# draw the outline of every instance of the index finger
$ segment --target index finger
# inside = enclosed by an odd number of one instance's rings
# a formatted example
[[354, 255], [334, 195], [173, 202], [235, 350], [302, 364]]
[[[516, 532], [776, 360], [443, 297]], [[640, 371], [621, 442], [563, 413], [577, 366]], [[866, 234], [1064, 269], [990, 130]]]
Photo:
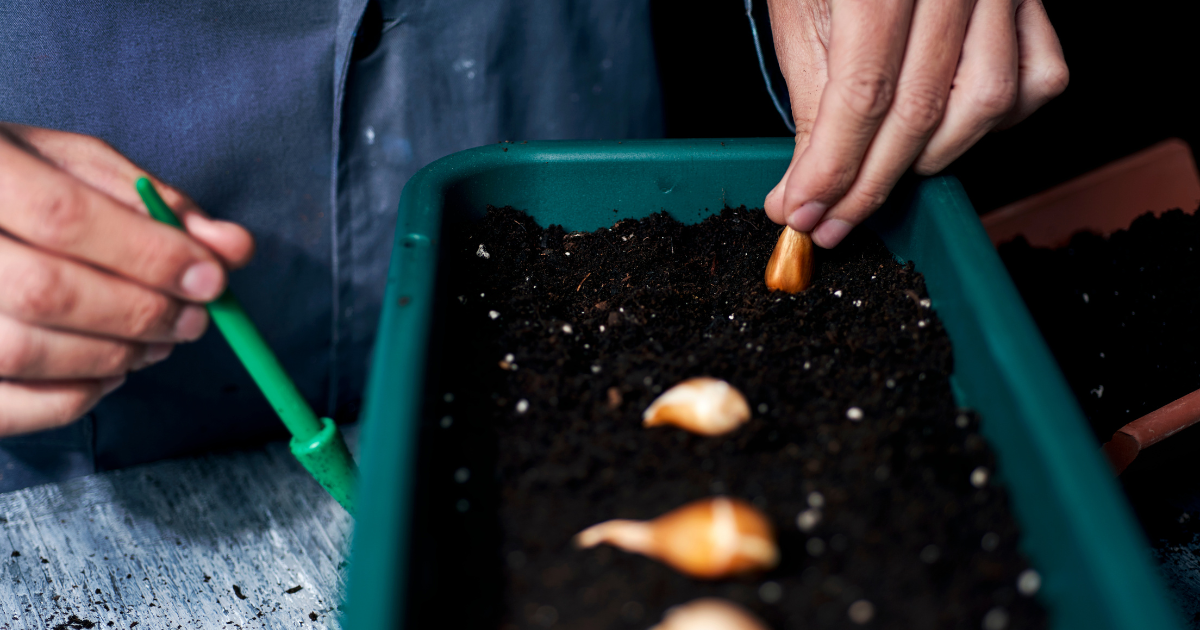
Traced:
[[46, 158], [68, 174], [133, 210], [140, 211], [144, 206], [134, 187], [134, 181], [144, 176], [150, 179], [167, 204], [186, 227], [187, 233], [207, 247], [230, 269], [237, 269], [247, 264], [254, 251], [253, 237], [241, 226], [231, 222], [212, 219], [185, 194], [146, 172], [107, 143], [98, 138], [62, 131], [11, 124], [5, 124], [7, 128], [28, 145], [30, 150]]
[[181, 231], [158, 223], [144, 215], [130, 210], [111, 198], [38, 158], [8, 143], [0, 144], [0, 229], [33, 246], [105, 269], [139, 283], [189, 300], [208, 301], [216, 298], [225, 287], [225, 271], [214, 254]]
[[907, 40], [913, 7], [911, 0], [840, 0], [832, 4], [829, 47], [829, 79], [821, 98], [809, 143], [789, 176], [784, 193], [784, 214], [790, 227], [798, 231], [810, 232], [827, 210], [844, 195], [856, 178], [861, 161], [891, 105]]

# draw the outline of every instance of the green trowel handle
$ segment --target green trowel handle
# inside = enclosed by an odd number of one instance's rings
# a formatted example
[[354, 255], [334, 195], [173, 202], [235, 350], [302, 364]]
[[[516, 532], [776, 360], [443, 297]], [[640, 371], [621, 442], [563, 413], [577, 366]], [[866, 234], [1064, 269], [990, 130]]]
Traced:
[[[293, 436], [290, 445], [292, 452], [321, 485], [350, 513], [354, 514], [354, 491], [357, 471], [340, 433], [332, 420], [316, 416], [231, 291], [227, 290], [206, 307], [214, 323]], [[136, 187], [152, 216], [158, 221], [183, 229], [182, 224], [161, 198], [148, 178], [139, 178]]]

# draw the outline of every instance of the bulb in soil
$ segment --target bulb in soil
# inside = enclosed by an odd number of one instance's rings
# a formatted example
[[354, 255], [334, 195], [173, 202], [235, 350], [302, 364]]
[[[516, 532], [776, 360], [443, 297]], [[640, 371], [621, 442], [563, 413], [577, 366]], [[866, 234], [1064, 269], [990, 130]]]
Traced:
[[804, 290], [810, 286], [813, 273], [814, 262], [812, 241], [808, 233], [796, 231], [786, 226], [782, 231], [767, 265], [765, 276], [766, 285], [771, 291], [780, 290], [794, 294]]
[[655, 626], [650, 630], [767, 630], [767, 626], [747, 610], [729, 601], [716, 598], [702, 598], [668, 609], [661, 623]]
[[697, 377], [679, 383], [658, 397], [643, 413], [643, 424], [647, 427], [670, 424], [701, 435], [713, 436], [728, 433], [749, 420], [751, 413], [745, 397], [735, 388], [723, 380], [707, 377]]
[[744, 573], [769, 569], [777, 564], [779, 555], [772, 528], [765, 515], [745, 501], [724, 497], [713, 497], [692, 502], [650, 521], [612, 520], [595, 525], [579, 533], [574, 539], [578, 547], [589, 548], [605, 543], [661, 561], [694, 578], [717, 579]]

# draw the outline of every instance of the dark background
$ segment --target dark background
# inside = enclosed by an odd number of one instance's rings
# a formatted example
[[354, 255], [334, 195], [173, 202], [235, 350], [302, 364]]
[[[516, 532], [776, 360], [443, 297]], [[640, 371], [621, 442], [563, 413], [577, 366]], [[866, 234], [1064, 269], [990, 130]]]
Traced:
[[[977, 210], [982, 213], [1037, 192], [1170, 137], [1181, 137], [1195, 148], [1200, 140], [1200, 126], [1191, 88], [1200, 67], [1200, 50], [1195, 37], [1200, 10], [1195, 3], [1046, 0], [1047, 10], [1062, 42], [1072, 79], [1066, 92], [1016, 127], [989, 135], [947, 170], [963, 182]], [[775, 111], [762, 83], [742, 0], [650, 0], [669, 138], [791, 136]], [[786, 100], [786, 93], [774, 59], [765, 0], [753, 3], [768, 65], [776, 77], [777, 93]]]

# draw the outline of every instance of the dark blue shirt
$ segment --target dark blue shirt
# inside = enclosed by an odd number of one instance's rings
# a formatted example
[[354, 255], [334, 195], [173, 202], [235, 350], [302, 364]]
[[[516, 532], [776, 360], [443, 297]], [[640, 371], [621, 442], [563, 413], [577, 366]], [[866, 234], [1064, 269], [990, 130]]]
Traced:
[[[231, 275], [232, 288], [319, 414], [352, 417], [361, 395], [390, 253], [400, 191], [408, 178], [425, 164], [454, 151], [508, 139], [654, 137], [662, 131], [647, 0], [493, 0], [385, 1], [367, 10], [366, 0], [298, 0], [155, 2], [120, 0], [6, 0], [0, 9], [0, 120], [96, 135], [150, 171], [187, 192], [212, 215], [244, 224], [257, 238], [258, 250], [252, 265]], [[0, 491], [212, 448], [282, 436], [281, 424], [213, 328], [198, 342], [179, 346], [166, 362], [136, 373], [83, 420], [63, 429], [0, 440]]]

